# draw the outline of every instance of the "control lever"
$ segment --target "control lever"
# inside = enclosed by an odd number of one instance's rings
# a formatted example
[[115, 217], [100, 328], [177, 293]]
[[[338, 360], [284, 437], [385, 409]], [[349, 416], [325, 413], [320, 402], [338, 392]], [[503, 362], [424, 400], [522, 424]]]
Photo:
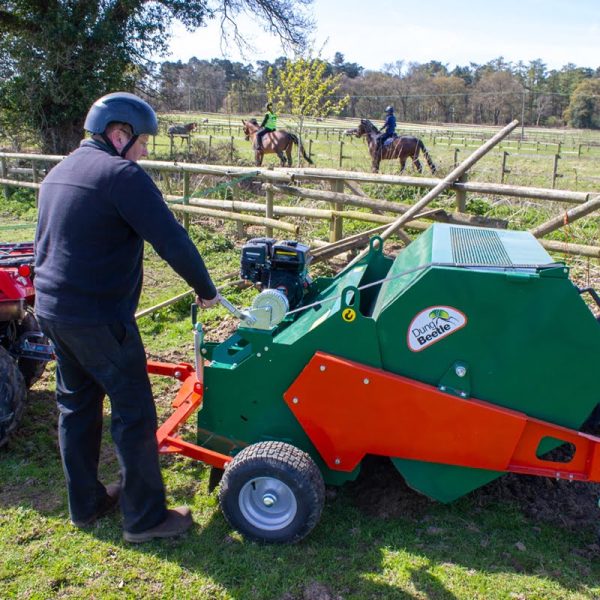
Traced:
[[204, 359], [201, 353], [201, 348], [204, 336], [202, 325], [201, 323], [197, 322], [198, 305], [195, 301], [191, 305], [191, 319], [194, 332], [194, 346], [195, 368], [197, 379], [199, 383], [203, 384], [204, 372]]

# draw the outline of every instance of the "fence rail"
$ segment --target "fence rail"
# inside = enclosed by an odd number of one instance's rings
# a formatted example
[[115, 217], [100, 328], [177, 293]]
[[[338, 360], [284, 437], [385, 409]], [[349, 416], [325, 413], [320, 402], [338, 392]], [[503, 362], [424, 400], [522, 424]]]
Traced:
[[[381, 185], [402, 186], [434, 190], [443, 180], [435, 178], [380, 174], [317, 168], [264, 168], [183, 163], [148, 160], [139, 163], [150, 172], [178, 179], [179, 194], [167, 193], [166, 197], [174, 211], [187, 215], [201, 215], [237, 221], [239, 234], [243, 223], [264, 226], [269, 236], [275, 228], [294, 233], [298, 225], [281, 220], [283, 216], [325, 219], [330, 220], [329, 241], [334, 242], [342, 238], [344, 220], [349, 219], [373, 223], [391, 223], [395, 218], [381, 212], [405, 214], [411, 207], [357, 194], [343, 193], [346, 187], [353, 191], [362, 183], [376, 183]], [[470, 181], [462, 179], [448, 184], [448, 190], [454, 191], [456, 212], [450, 213], [440, 208], [416, 214], [408, 227], [422, 230], [431, 220], [496, 227], [507, 226], [501, 220], [469, 215], [465, 212], [468, 194], [510, 197], [522, 200], [535, 200], [584, 205], [582, 210], [567, 211], [563, 224], [572, 223], [575, 219], [599, 213], [598, 196], [593, 193]], [[63, 156], [17, 153], [0, 153], [0, 183], [7, 198], [13, 186], [39, 190], [39, 181], [46, 171], [64, 158]], [[229, 187], [234, 190], [234, 200], [226, 202], [218, 198], [206, 198], [203, 193], [191, 193], [190, 177], [200, 175], [216, 177], [226, 180], [213, 189]], [[600, 258], [600, 247], [540, 239], [541, 244], [550, 250], [569, 254]], [[329, 203], [330, 210], [273, 205], [276, 195], [290, 196]], [[258, 182], [265, 202], [246, 202], [238, 200], [239, 192], [236, 184], [244, 180]], [[531, 232], [540, 237], [557, 229], [558, 219], [554, 218], [546, 224], [540, 225]], [[320, 182], [329, 190], [316, 190], [301, 185]], [[362, 210], [348, 210], [346, 206], [357, 207]]]

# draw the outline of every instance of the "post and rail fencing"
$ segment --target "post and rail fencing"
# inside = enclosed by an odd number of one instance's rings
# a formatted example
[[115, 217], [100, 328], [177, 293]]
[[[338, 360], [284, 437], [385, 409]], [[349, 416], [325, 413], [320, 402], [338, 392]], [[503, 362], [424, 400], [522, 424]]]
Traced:
[[[146, 160], [139, 163], [147, 170], [177, 182], [178, 190], [169, 189], [165, 195], [173, 211], [181, 214], [184, 225], [189, 226], [189, 215], [210, 217], [237, 222], [237, 234], [242, 236], [244, 224], [264, 227], [268, 236], [276, 229], [297, 235], [301, 222], [297, 218], [329, 220], [329, 244], [339, 243], [344, 236], [344, 220], [355, 220], [386, 227], [401, 219], [403, 226], [415, 230], [423, 230], [433, 221], [501, 228], [510, 225], [506, 220], [470, 214], [466, 211], [468, 194], [572, 204], [576, 206], [566, 211], [561, 208], [561, 215], [530, 230], [549, 251], [600, 259], [600, 246], [541, 239], [547, 234], [569, 223], [600, 211], [600, 200], [595, 193], [469, 181], [465, 169], [456, 179], [379, 174], [316, 168], [271, 168], [239, 167]], [[0, 185], [8, 198], [12, 187], [28, 188], [38, 191], [43, 174], [64, 156], [17, 153], [0, 153]], [[455, 195], [455, 210], [451, 212], [446, 209], [415, 210], [415, 206], [373, 198], [357, 193], [361, 184], [374, 184], [390, 186], [402, 186], [433, 191], [440, 188]], [[253, 193], [260, 192], [255, 202], [240, 200], [241, 181], [252, 182]], [[206, 185], [197, 192], [200, 175], [224, 180], [212, 189]], [[312, 203], [325, 202], [330, 208], [296, 206], [302, 198]], [[228, 190], [226, 199], [210, 196], [211, 191]], [[289, 197], [294, 199], [293, 205], [282, 200]], [[293, 222], [282, 219], [289, 216]], [[197, 188], [193, 190], [193, 177]]]

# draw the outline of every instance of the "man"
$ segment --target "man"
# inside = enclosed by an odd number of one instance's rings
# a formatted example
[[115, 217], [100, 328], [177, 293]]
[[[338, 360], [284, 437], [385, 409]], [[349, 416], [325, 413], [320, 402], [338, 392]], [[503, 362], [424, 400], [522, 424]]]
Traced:
[[261, 124], [259, 129], [256, 134], [256, 149], [262, 152], [263, 146], [262, 137], [268, 133], [276, 130], [277, 124], [277, 115], [273, 111], [273, 107], [271, 102], [266, 104], [266, 113]]
[[[68, 491], [70, 518], [75, 527], [87, 527], [121, 503], [125, 540], [135, 542], [178, 535], [193, 525], [188, 507], [166, 508], [164, 487], [160, 471], [156, 437], [157, 417], [146, 367], [145, 352], [134, 317], [141, 290], [144, 240], [148, 241], [166, 262], [196, 290], [198, 304], [205, 308], [217, 303], [219, 295], [194, 244], [170, 211], [152, 180], [136, 162], [147, 155], [148, 136], [158, 133], [156, 113], [144, 100], [132, 94], [120, 92], [101, 97], [90, 107], [84, 126], [93, 138], [81, 142], [80, 147], [52, 169], [41, 185], [35, 247], [36, 314], [43, 332], [54, 342], [57, 361], [57, 401], [59, 409], [59, 442]], [[121, 469], [121, 483], [104, 486], [98, 479], [103, 397], [107, 393], [111, 404], [111, 431]]]
[[395, 133], [396, 125], [396, 119], [394, 115], [394, 110], [393, 106], [387, 106], [385, 109], [386, 117], [385, 121], [378, 135], [377, 140], [377, 146], [379, 151], [381, 151], [386, 140], [390, 138], [394, 137]]

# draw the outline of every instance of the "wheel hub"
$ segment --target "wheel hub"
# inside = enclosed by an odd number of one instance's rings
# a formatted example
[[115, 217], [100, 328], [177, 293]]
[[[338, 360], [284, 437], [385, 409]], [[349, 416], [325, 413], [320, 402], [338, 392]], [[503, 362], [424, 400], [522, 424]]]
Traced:
[[263, 495], [263, 504], [267, 507], [271, 507], [277, 502], [277, 498], [275, 494], [271, 493], [267, 493]]
[[262, 530], [269, 530], [273, 531], [285, 528], [293, 521], [297, 513], [298, 507], [295, 495], [291, 488], [281, 480], [271, 477], [256, 477], [246, 482], [239, 492], [238, 501], [239, 507], [245, 519], [253, 526]]

